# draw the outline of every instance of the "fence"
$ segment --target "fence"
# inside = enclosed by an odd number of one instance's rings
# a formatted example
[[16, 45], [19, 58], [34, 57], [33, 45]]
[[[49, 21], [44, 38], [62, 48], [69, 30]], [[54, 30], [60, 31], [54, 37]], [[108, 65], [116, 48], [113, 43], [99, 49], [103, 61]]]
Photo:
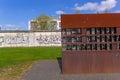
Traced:
[[61, 32], [59, 31], [0, 31], [0, 47], [25, 47], [40, 46], [61, 46]]

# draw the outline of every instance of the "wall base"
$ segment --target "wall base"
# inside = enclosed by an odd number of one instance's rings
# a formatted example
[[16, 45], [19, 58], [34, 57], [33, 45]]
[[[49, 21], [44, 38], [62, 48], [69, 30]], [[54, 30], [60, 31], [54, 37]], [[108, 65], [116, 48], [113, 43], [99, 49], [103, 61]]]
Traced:
[[62, 73], [65, 74], [76, 74], [91, 73], [120, 73], [120, 51], [118, 50], [119, 51], [115, 50], [117, 51], [63, 51], [62, 54]]

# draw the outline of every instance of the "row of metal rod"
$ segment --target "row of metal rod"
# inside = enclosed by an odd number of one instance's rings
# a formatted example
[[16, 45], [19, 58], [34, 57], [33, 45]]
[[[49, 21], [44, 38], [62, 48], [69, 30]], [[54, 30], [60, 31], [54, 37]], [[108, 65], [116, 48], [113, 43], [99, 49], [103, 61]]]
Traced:
[[71, 43], [76, 42], [83, 42], [82, 39], [83, 37], [84, 39], [84, 43], [86, 38], [86, 42], [113, 42], [120, 41], [120, 35], [114, 35], [106, 36], [102, 35], [104, 36], [85, 36], [87, 37], [82, 36], [84, 37], [80, 36], [68, 37], [62, 37], [62, 42], [73, 42]]
[[[107, 28], [103, 28], [97, 27], [99, 28], [86, 28], [86, 34], [115, 34], [117, 31], [115, 27]], [[63, 29], [62, 32], [63, 35], [68, 34], [66, 35], [77, 34], [82, 34], [82, 29], [80, 28], [78, 29]]]
[[[113, 46], [112, 44], [85, 44], [73, 45], [75, 44], [72, 45], [68, 44], [70, 45], [66, 44], [63, 44], [63, 51], [66, 50], [112, 50]], [[116, 47], [116, 49], [120, 49], [120, 43], [118, 43]]]

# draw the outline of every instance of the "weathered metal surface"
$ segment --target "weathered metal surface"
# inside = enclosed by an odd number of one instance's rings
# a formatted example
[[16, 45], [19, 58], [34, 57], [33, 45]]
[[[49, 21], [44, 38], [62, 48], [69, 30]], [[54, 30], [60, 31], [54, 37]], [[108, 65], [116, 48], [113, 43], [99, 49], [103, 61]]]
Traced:
[[[65, 41], [62, 42], [62, 44], [65, 47], [62, 53], [62, 73], [65, 74], [74, 74], [93, 73], [120, 73], [120, 30], [120, 13], [110, 13], [106, 14], [68, 14], [70, 15], [63, 14], [61, 17], [61, 21], [62, 37], [64, 37]], [[81, 30], [81, 33], [78, 32], [74, 33], [76, 34], [72, 33], [75, 29]], [[75, 41], [69, 41], [69, 38], [67, 41], [67, 37], [75, 39], [73, 40]], [[79, 41], [75, 40], [80, 37], [78, 36], [81, 36], [81, 41], [77, 40]], [[90, 45], [90, 49], [86, 48], [88, 45]], [[79, 50], [79, 46], [84, 48], [81, 49], [81, 47]], [[74, 46], [70, 47], [74, 44]], [[91, 37], [93, 38], [88, 38]], [[73, 47], [75, 46], [76, 48]], [[102, 47], [105, 46], [104, 48]], [[90, 27], [90, 31], [89, 29]], [[74, 35], [74, 38], [73, 36]]]
[[91, 73], [120, 73], [120, 54], [119, 50], [115, 50], [117, 51], [63, 51], [62, 58], [62, 73], [65, 74], [76, 74]]
[[112, 27], [117, 26], [115, 27], [120, 27], [120, 21], [119, 23], [120, 19], [120, 13], [109, 13], [107, 14], [65, 14], [61, 15], [61, 27], [64, 28], [82, 28], [97, 27]]

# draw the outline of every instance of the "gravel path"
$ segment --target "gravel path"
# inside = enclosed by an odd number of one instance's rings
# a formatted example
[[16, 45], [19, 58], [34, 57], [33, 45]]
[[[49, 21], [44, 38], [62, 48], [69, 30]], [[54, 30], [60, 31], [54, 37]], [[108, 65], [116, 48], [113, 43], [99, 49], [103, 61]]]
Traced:
[[25, 76], [24, 76], [19, 80], [120, 80], [120, 73], [108, 74], [86, 74], [72, 75], [62, 75], [61, 72], [61, 61], [51, 60], [49, 61], [40, 61], [38, 62], [34, 65], [33, 66], [31, 69], [31, 70], [28, 71]]

